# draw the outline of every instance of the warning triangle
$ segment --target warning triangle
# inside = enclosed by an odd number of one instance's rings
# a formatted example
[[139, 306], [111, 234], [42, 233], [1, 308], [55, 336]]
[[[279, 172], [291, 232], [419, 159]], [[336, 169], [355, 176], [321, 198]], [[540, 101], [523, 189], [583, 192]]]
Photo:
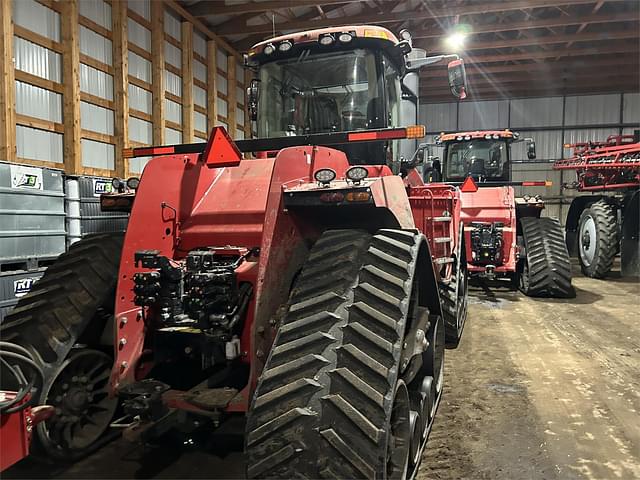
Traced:
[[462, 192], [471, 193], [475, 192], [479, 189], [476, 183], [471, 176], [468, 176], [464, 181], [461, 186], [461, 190]]

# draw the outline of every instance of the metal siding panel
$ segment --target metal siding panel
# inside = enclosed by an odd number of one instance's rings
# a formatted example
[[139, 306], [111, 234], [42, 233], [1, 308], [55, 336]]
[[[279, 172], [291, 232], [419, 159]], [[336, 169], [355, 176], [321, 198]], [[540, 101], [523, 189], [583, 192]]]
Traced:
[[112, 13], [111, 6], [102, 0], [81, 0], [79, 3], [79, 14], [102, 26], [103, 27], [108, 30], [112, 30]]
[[81, 91], [103, 98], [110, 100], [113, 100], [113, 77], [110, 75], [85, 64], [80, 63], [80, 75]]
[[217, 73], [217, 87], [219, 92], [225, 95], [227, 95], [228, 91], [227, 84], [227, 79], [221, 75]]
[[151, 20], [151, 13], [150, 0], [128, 0], [128, 8], [137, 13], [141, 16], [147, 20]]
[[81, 128], [92, 131], [108, 135], [114, 135], [114, 112], [111, 110], [85, 102], [81, 102], [80, 108], [81, 112]]
[[165, 135], [166, 143], [170, 145], [171, 144], [178, 144], [182, 143], [182, 132], [167, 127], [166, 129], [165, 127]]
[[164, 28], [166, 33], [175, 39], [181, 42], [181, 20], [173, 15], [169, 10], [165, 10], [164, 15]]
[[131, 173], [141, 174], [143, 170], [146, 165], [151, 159], [153, 157], [140, 157], [134, 158], [129, 159], [129, 168]]
[[193, 74], [194, 78], [206, 83], [207, 81], [207, 69], [206, 65], [205, 65], [200, 62], [196, 60], [193, 60]]
[[61, 163], [63, 162], [63, 135], [58, 133], [39, 130], [17, 124], [16, 131], [17, 157], [23, 158]]
[[58, 83], [62, 82], [62, 56], [58, 53], [41, 46], [18, 37], [14, 35], [14, 53], [15, 69], [23, 71]]
[[39, 34], [58, 42], [61, 40], [60, 27], [60, 15], [53, 10], [33, 0], [13, 0], [13, 19], [14, 23]]
[[512, 177], [513, 181], [542, 181], [551, 180], [554, 184], [550, 187], [523, 187], [521, 186], [515, 187], [516, 196], [530, 195], [531, 196], [539, 195], [542, 197], [557, 197], [561, 195], [561, 182], [560, 177], [562, 173], [558, 170], [553, 170], [553, 164], [546, 162], [532, 162], [528, 163], [512, 164]]
[[[537, 161], [546, 160], [555, 160], [559, 159], [561, 155], [562, 137], [562, 131], [558, 130], [544, 131], [527, 132], [522, 134], [522, 138], [527, 137], [533, 138], [536, 143], [536, 147]], [[522, 141], [512, 144], [511, 150], [511, 157], [513, 161], [528, 161], [526, 154], [526, 142]]]
[[129, 140], [149, 145], [153, 143], [153, 129], [152, 123], [133, 117], [129, 117]]
[[174, 95], [182, 97], [182, 82], [181, 77], [178, 76], [169, 71], [165, 70], [165, 87], [166, 91]]
[[589, 125], [618, 123], [620, 115], [620, 94], [608, 94], [606, 95], [570, 96], [566, 97], [565, 116], [565, 125], [571, 126], [576, 125]]
[[640, 124], [640, 93], [627, 93], [623, 95], [623, 123], [635, 123]]
[[228, 59], [227, 61], [228, 55], [226, 51], [225, 50], [219, 49], [218, 49], [216, 57], [217, 67], [218, 68], [223, 71], [227, 73]]
[[433, 132], [446, 131], [453, 131], [457, 129], [457, 103], [442, 103], [438, 104], [427, 104], [419, 106], [419, 115], [420, 123], [426, 126], [427, 131]]
[[517, 99], [511, 100], [510, 107], [510, 127], [514, 128], [533, 127], [544, 127], [562, 126], [562, 97], [541, 97], [539, 98]]
[[[605, 141], [609, 135], [618, 135], [618, 129], [602, 128], [592, 128], [590, 129], [585, 129], [565, 130], [564, 139], [564, 143], [567, 144], [581, 143], [591, 141]], [[572, 149], [564, 149], [564, 157], [568, 158], [572, 156]]]
[[509, 104], [508, 100], [502, 100], [498, 101], [461, 102], [459, 106], [460, 110], [459, 116], [460, 120], [459, 130], [490, 129], [500, 129], [508, 127]]
[[29, 84], [18, 81], [15, 81], [15, 100], [17, 113], [47, 120], [58, 123], [62, 123], [62, 95], [52, 91], [48, 90]]
[[114, 170], [114, 163], [115, 150], [114, 145], [83, 138], [81, 139], [82, 151], [82, 166]]
[[150, 114], [152, 113], [152, 94], [151, 92], [130, 83], [128, 87], [129, 97], [129, 107], [135, 110], [138, 110], [145, 113]]
[[198, 32], [194, 30], [193, 39], [193, 50], [199, 55], [204, 58], [207, 58], [207, 40]]
[[128, 39], [130, 42], [143, 49], [150, 52], [151, 50], [151, 31], [145, 27], [136, 22], [130, 18], [128, 18], [128, 26], [127, 30], [128, 34]]
[[165, 52], [165, 61], [169, 64], [177, 68], [182, 68], [181, 50], [165, 40], [164, 44]]
[[203, 132], [207, 132], [207, 119], [206, 115], [202, 114], [199, 112], [194, 112], [194, 128], [199, 131]]
[[81, 25], [80, 28], [80, 50], [83, 54], [100, 61], [108, 65], [112, 65], [112, 41]]
[[182, 124], [182, 106], [177, 103], [167, 99], [165, 99], [165, 112], [166, 120], [170, 121], [175, 123]]
[[207, 91], [195, 85], [193, 85], [193, 98], [194, 104], [195, 104], [204, 108], [208, 107], [207, 106]]
[[139, 79], [152, 84], [152, 66], [151, 62], [140, 56], [131, 51], [128, 51], [129, 74]]

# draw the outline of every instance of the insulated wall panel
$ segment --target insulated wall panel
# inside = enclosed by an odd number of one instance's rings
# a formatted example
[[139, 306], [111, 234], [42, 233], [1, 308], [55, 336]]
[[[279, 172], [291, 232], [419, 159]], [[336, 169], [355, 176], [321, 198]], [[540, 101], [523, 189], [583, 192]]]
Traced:
[[180, 131], [169, 128], [165, 128], [165, 135], [166, 143], [170, 145], [171, 144], [178, 144], [182, 143], [182, 132]]
[[16, 130], [17, 157], [59, 163], [63, 163], [63, 138], [62, 134], [35, 129], [17, 124]]
[[182, 122], [182, 105], [167, 99], [165, 99], [165, 114], [166, 120], [176, 123], [181, 124]]
[[195, 53], [206, 59], [207, 57], [207, 41], [202, 34], [194, 30], [193, 41], [193, 49]]
[[129, 75], [144, 81], [148, 83], [152, 83], [152, 66], [151, 62], [140, 56], [130, 51], [128, 53]]
[[578, 125], [585, 125], [608, 124], [618, 123], [620, 118], [620, 94], [572, 96], [566, 97], [565, 112], [565, 125], [571, 126]]
[[206, 115], [202, 114], [199, 112], [194, 112], [194, 129], [203, 132], [207, 132], [207, 119]]
[[640, 129], [640, 93], [627, 93], [623, 95], [623, 123], [636, 123]]
[[176, 75], [171, 72], [165, 70], [165, 87], [166, 91], [174, 95], [178, 96], [182, 96], [182, 78]]
[[62, 95], [36, 86], [18, 81], [15, 81], [16, 113], [26, 115], [59, 123], [62, 123]]
[[223, 100], [222, 98], [218, 98], [217, 101], [218, 114], [224, 117], [226, 117], [228, 113], [228, 105], [227, 101]]
[[457, 129], [457, 103], [441, 103], [439, 104], [428, 104], [420, 105], [419, 110], [419, 115], [420, 123], [426, 126], [427, 131], [431, 132], [448, 131], [453, 131]]
[[15, 68], [39, 77], [60, 83], [62, 82], [62, 56], [58, 53], [41, 46], [18, 37], [14, 35], [14, 54]]
[[129, 159], [129, 169], [131, 173], [138, 174], [142, 173], [143, 170], [146, 165], [153, 157], [138, 157]]
[[228, 89], [228, 83], [226, 78], [219, 74], [217, 74], [217, 87], [219, 92], [225, 95], [227, 95]]
[[509, 123], [509, 100], [501, 100], [498, 101], [461, 102], [459, 105], [459, 130], [494, 129], [502, 129], [507, 127]]
[[147, 20], [151, 20], [151, 13], [150, 0], [127, 0], [128, 8], [133, 11]]
[[133, 117], [129, 117], [129, 139], [136, 142], [149, 145], [153, 143], [153, 127], [152, 123]]
[[152, 113], [152, 93], [133, 84], [129, 84], [128, 88], [129, 96], [129, 106], [131, 109], [138, 110], [145, 113], [150, 114]]
[[207, 81], [207, 66], [202, 63], [196, 60], [193, 60], [193, 72], [194, 78], [206, 83]]
[[129, 18], [127, 30], [129, 43], [130, 42], [143, 49], [147, 51], [151, 51], [151, 31], [146, 28], [138, 23]]
[[99, 142], [83, 138], [81, 139], [82, 149], [82, 162], [83, 166], [110, 170], [114, 170], [114, 156], [115, 152], [114, 145]]
[[544, 162], [537, 162], [533, 163], [512, 164], [512, 175], [514, 181], [553, 181], [552, 187], [515, 187], [516, 196], [522, 196], [525, 194], [533, 196], [538, 194], [542, 197], [558, 197], [561, 193], [561, 180], [560, 182], [561, 172], [558, 170], [553, 170], [553, 164]]
[[194, 104], [195, 104], [204, 108], [206, 108], [207, 104], [207, 94], [206, 90], [194, 85], [193, 88], [193, 98]]
[[60, 26], [60, 15], [53, 10], [41, 4], [34, 0], [13, 0], [13, 20], [15, 24], [46, 37], [57, 42], [61, 41]]
[[170, 36], [179, 41], [181, 40], [181, 20], [178, 18], [171, 12], [165, 9], [164, 20], [164, 26], [165, 32]]
[[228, 60], [228, 55], [225, 50], [219, 49], [218, 49], [216, 57], [217, 67], [219, 69], [225, 72], [227, 72]]
[[79, 14], [108, 30], [111, 30], [112, 26], [111, 6], [103, 0], [81, 0], [79, 3]]
[[181, 50], [165, 40], [164, 44], [165, 50], [165, 61], [169, 64], [177, 68], [181, 68]]
[[80, 28], [80, 52], [86, 55], [108, 65], [112, 65], [112, 41], [81, 25]]
[[80, 73], [81, 91], [109, 100], [113, 100], [113, 77], [110, 75], [85, 64], [80, 63]]
[[[543, 131], [523, 132], [520, 138], [528, 137], [532, 138], [536, 143], [536, 161], [549, 161], [561, 158], [562, 150], [562, 130], [553, 130], [551, 131]], [[522, 161], [527, 162], [528, 160], [526, 153], [526, 143], [523, 139], [523, 141], [512, 144], [511, 153], [513, 161]]]
[[86, 130], [92, 131], [108, 135], [114, 135], [114, 113], [112, 110], [85, 102], [81, 102], [81, 127]]
[[563, 102], [562, 97], [543, 97], [539, 98], [516, 99], [511, 100], [510, 111], [510, 123], [513, 128], [532, 127], [547, 127], [562, 126], [562, 114]]

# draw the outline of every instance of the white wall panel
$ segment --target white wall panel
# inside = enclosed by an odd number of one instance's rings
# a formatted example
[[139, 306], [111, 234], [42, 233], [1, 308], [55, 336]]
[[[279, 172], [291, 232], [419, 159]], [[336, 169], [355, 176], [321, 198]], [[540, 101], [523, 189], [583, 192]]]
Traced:
[[17, 124], [16, 129], [16, 135], [17, 157], [59, 163], [63, 163], [63, 135], [58, 133], [39, 130]]
[[181, 40], [181, 20], [174, 15], [171, 11], [165, 9], [164, 18], [164, 28], [166, 33], [175, 39], [179, 41]]
[[85, 64], [80, 63], [80, 77], [81, 91], [103, 98], [110, 100], [113, 100], [113, 77], [110, 75]]
[[165, 87], [166, 91], [174, 95], [178, 96], [182, 96], [182, 82], [181, 77], [178, 76], [169, 71], [165, 70]]
[[427, 131], [433, 132], [446, 131], [452, 131], [457, 129], [457, 103], [442, 103], [438, 104], [424, 104], [419, 106], [419, 115], [420, 123], [426, 126]]
[[15, 68], [22, 71], [53, 81], [60, 83], [62, 82], [62, 56], [58, 53], [16, 36], [14, 36], [14, 54]]
[[221, 98], [217, 98], [217, 102], [218, 114], [224, 117], [227, 117], [228, 111], [228, 105], [227, 101], [226, 101]]
[[195, 104], [204, 108], [208, 107], [207, 106], [207, 91], [195, 85], [193, 87], [193, 98], [194, 104]]
[[128, 87], [129, 97], [129, 106], [131, 109], [138, 110], [145, 113], [150, 114], [152, 113], [152, 93], [144, 89], [130, 83]]
[[200, 62], [196, 60], [193, 60], [193, 74], [194, 78], [206, 83], [207, 81], [207, 69], [206, 65], [205, 65]]
[[245, 105], [245, 91], [244, 87], [238, 86], [236, 86], [236, 102], [241, 105]]
[[128, 25], [127, 32], [129, 41], [139, 47], [147, 51], [151, 51], [151, 31], [145, 27], [136, 22], [130, 18], [128, 18]]
[[[588, 129], [566, 130], [564, 134], [564, 144], [571, 144], [592, 141], [605, 141], [609, 135], [618, 135], [618, 129], [614, 128], [592, 128]], [[571, 156], [571, 149], [565, 149], [564, 154], [565, 158]]]
[[207, 116], [199, 112], [194, 112], [194, 129], [203, 132], [207, 132]]
[[81, 102], [80, 108], [81, 112], [81, 127], [87, 130], [109, 135], [114, 135], [114, 112], [111, 110], [85, 102]]
[[[15, 24], [37, 33], [51, 39], [59, 42], [61, 40], [60, 27], [60, 17], [58, 13], [51, 9], [33, 0], [13, 0], [13, 20]], [[5, 2], [10, 0], [1, 0]]]
[[237, 108], [236, 111], [236, 122], [238, 126], [244, 127], [245, 123], [245, 115], [244, 108]]
[[[556, 160], [561, 158], [562, 148], [562, 130], [554, 130], [552, 131], [543, 131], [521, 132], [521, 138], [528, 137], [533, 138], [536, 143], [536, 150], [537, 160]], [[526, 143], [524, 140], [520, 142], [512, 144], [511, 152], [513, 161], [528, 161], [526, 153]]]
[[565, 112], [565, 125], [592, 125], [606, 123], [615, 123], [619, 122], [620, 112], [620, 94], [572, 96], [566, 97]]
[[167, 99], [165, 99], [165, 114], [166, 120], [170, 121], [175, 123], [182, 124], [182, 106], [177, 103]]
[[194, 31], [193, 38], [193, 50], [199, 55], [204, 58], [207, 58], [207, 41], [204, 36], [197, 31]]
[[149, 145], [153, 143], [153, 127], [152, 123], [133, 117], [129, 117], [129, 140]]
[[129, 74], [139, 79], [147, 82], [152, 84], [152, 63], [140, 56], [131, 51], [128, 51], [128, 60]]
[[217, 88], [219, 92], [225, 95], [227, 95], [227, 79], [221, 75], [217, 73]]
[[115, 149], [114, 145], [83, 138], [81, 139], [82, 153], [82, 165], [88, 167], [99, 168], [113, 170], [115, 163]]
[[133, 158], [129, 159], [129, 169], [131, 173], [138, 174], [142, 173], [144, 168], [148, 162], [153, 158], [151, 157], [139, 157], [137, 158]]
[[102, 0], [81, 0], [79, 3], [79, 14], [89, 19], [108, 30], [112, 30], [112, 13], [111, 6]]
[[62, 123], [62, 95], [39, 87], [18, 81], [15, 81], [15, 91], [16, 113], [26, 115], [59, 123]]
[[543, 97], [538, 98], [517, 99], [511, 100], [510, 111], [510, 126], [515, 128], [526, 127], [544, 127], [562, 126], [562, 97]]
[[501, 100], [497, 101], [459, 102], [459, 130], [492, 129], [500, 129], [508, 127], [509, 105], [509, 100]]
[[531, 196], [538, 195], [542, 197], [559, 196], [561, 193], [561, 171], [552, 169], [553, 163], [538, 162], [534, 163], [512, 164], [512, 176], [514, 181], [552, 181], [552, 187], [515, 187], [516, 196], [522, 196], [526, 194]]
[[81, 53], [85, 54], [108, 65], [112, 65], [112, 41], [81, 25], [80, 28], [80, 49]]
[[216, 120], [215, 125], [217, 126], [221, 126], [228, 130], [228, 124], [226, 122], [218, 120]]
[[625, 93], [623, 96], [623, 123], [637, 123], [640, 127], [640, 93]]
[[244, 131], [240, 129], [237, 129], [236, 132], [234, 140], [243, 140], [245, 137]]
[[151, 20], [151, 13], [150, 0], [128, 0], [128, 8], [141, 16], [147, 20]]
[[169, 128], [165, 128], [165, 138], [166, 144], [170, 145], [173, 144], [178, 144], [182, 143], [182, 132], [180, 131]]
[[228, 61], [228, 56], [227, 52], [221, 49], [218, 49], [216, 57], [217, 67], [218, 68], [223, 71], [227, 73]]
[[165, 40], [164, 44], [165, 52], [165, 61], [169, 64], [177, 68], [181, 68], [182, 64], [181, 54], [181, 50]]

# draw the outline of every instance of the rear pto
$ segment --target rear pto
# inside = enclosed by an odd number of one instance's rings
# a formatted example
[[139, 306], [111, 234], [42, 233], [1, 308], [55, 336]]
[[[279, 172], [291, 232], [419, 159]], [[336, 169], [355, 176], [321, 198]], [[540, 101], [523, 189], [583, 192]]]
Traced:
[[[98, 447], [113, 423], [123, 427], [127, 438], [144, 441], [171, 429], [212, 429], [233, 414], [247, 415], [245, 438], [249, 477], [411, 478], [415, 476], [442, 393], [444, 347], [458, 345], [466, 314], [466, 263], [459, 188], [443, 184], [425, 185], [414, 167], [421, 162], [421, 149], [409, 161], [398, 153], [424, 134], [424, 127], [401, 127], [414, 110], [417, 93], [406, 86], [416, 69], [445, 58], [426, 58], [384, 28], [366, 26], [319, 30], [273, 39], [253, 48], [248, 59], [257, 76], [249, 92], [259, 138], [232, 142], [221, 127], [213, 128], [208, 143], [133, 150], [132, 155], [163, 155], [148, 162], [135, 194], [104, 196], [104, 208], [132, 209], [126, 236], [97, 235], [74, 244], [21, 301], [2, 326], [2, 336], [23, 346], [34, 355], [45, 376], [40, 402], [55, 406], [56, 415], [38, 426], [36, 439], [40, 447], [57, 458], [76, 458]], [[460, 60], [449, 65], [453, 93], [464, 96], [464, 71]], [[277, 152], [274, 157], [249, 158], [251, 152]]]
[[[525, 181], [521, 182], [512, 182], [510, 145], [519, 140], [518, 134], [508, 130], [498, 131], [478, 131], [443, 134], [436, 141], [444, 146], [442, 162], [437, 158], [425, 169], [430, 181], [461, 185], [461, 216], [464, 224], [467, 267], [472, 276], [511, 279], [525, 295], [548, 297], [571, 297], [575, 294], [571, 284], [570, 260], [564, 242], [562, 228], [557, 220], [539, 217], [545, 204], [537, 197], [515, 198], [513, 186], [545, 186], [546, 182]], [[528, 158], [535, 158], [535, 144], [528, 138]]]

